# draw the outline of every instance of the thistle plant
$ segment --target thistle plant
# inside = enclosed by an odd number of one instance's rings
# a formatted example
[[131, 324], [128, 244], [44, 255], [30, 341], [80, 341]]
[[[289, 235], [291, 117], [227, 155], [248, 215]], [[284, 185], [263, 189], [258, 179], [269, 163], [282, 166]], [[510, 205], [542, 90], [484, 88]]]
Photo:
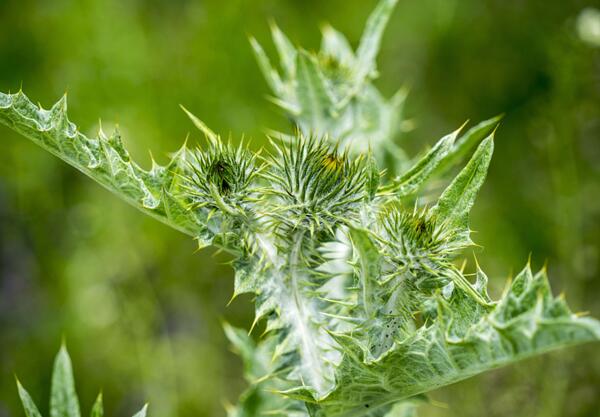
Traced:
[[[255, 325], [262, 323], [264, 331], [257, 341], [245, 331], [225, 325], [226, 334], [244, 360], [249, 388], [228, 412], [231, 417], [275, 415], [302, 417], [408, 416], [429, 391], [549, 350], [600, 339], [600, 322], [571, 312], [562, 296], [552, 296], [545, 268], [534, 273], [529, 264], [510, 282], [499, 300], [492, 300], [487, 291], [487, 276], [478, 266], [475, 275], [465, 273], [460, 257], [472, 244], [468, 216], [486, 176], [492, 155], [497, 118], [482, 122], [464, 133], [462, 128], [440, 139], [431, 149], [413, 160], [395, 151], [394, 136], [401, 121], [399, 100], [385, 101], [371, 83], [375, 75], [375, 54], [395, 0], [382, 0], [370, 19], [355, 55], [343, 36], [332, 28], [325, 28], [322, 51], [316, 55], [294, 47], [280, 29], [273, 25], [273, 36], [280, 54], [283, 76], [273, 69], [256, 41], [251, 41], [278, 103], [288, 112], [298, 128], [290, 134], [275, 135], [266, 149], [256, 153], [246, 145], [227, 142], [186, 110], [191, 120], [206, 135], [206, 144], [197, 148], [182, 147], [165, 166], [154, 162], [148, 171], [131, 160], [118, 131], [86, 138], [68, 118], [66, 96], [48, 111], [32, 103], [22, 92], [0, 95], [0, 121], [76, 168], [144, 212], [195, 238], [201, 247], [214, 245], [232, 254], [235, 273], [235, 295], [254, 294]], [[431, 179], [440, 176], [470, 153], [470, 158], [433, 204], [419, 203]], [[388, 179], [384, 174], [387, 158], [397, 156], [399, 173]]]
[[[51, 417], [80, 417], [81, 414], [78, 397], [75, 389], [75, 385], [71, 360], [65, 346], [63, 345], [56, 356], [54, 364], [51, 382], [51, 388], [49, 410]], [[18, 380], [17, 381], [18, 392], [25, 412], [26, 417], [42, 417], [34, 401]], [[90, 414], [91, 417], [103, 417], [104, 413], [102, 392], [97, 397], [92, 407]], [[132, 417], [146, 417], [147, 404], [139, 411]]]

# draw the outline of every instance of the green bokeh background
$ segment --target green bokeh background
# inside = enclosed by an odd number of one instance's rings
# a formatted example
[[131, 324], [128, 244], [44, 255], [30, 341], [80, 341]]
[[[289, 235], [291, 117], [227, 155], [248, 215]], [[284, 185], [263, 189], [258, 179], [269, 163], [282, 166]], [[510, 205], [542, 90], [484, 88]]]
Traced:
[[[245, 327], [252, 321], [252, 306], [246, 297], [227, 305], [233, 288], [227, 256], [208, 250], [197, 252], [194, 241], [139, 213], [69, 167], [4, 127], [0, 127], [0, 417], [22, 416], [14, 384], [15, 371], [45, 412], [52, 357], [65, 337], [74, 362], [80, 400], [87, 411], [99, 389], [103, 390], [108, 415], [127, 416], [149, 400], [151, 416], [224, 416], [223, 403], [232, 402], [243, 388], [240, 360], [230, 352], [220, 326], [221, 319]], [[387, 30], [379, 60], [381, 77], [377, 84], [387, 96], [406, 83], [410, 88], [406, 112], [417, 128], [400, 139], [413, 154], [469, 119], [477, 121], [503, 112], [507, 114], [497, 135], [496, 151], [487, 182], [471, 217], [476, 241], [485, 248], [476, 252], [480, 264], [489, 273], [494, 294], [498, 295], [507, 276], [522, 267], [530, 254], [535, 268], [547, 262], [555, 292], [564, 291], [575, 310], [600, 315], [600, 50], [577, 37], [577, 15], [593, 1], [493, 0], [409, 0], [400, 2]], [[289, 129], [286, 118], [264, 98], [268, 91], [248, 46], [247, 34], [254, 34], [272, 54], [267, 20], [273, 18], [295, 42], [313, 50], [319, 46], [319, 25], [327, 20], [356, 43], [375, 0], [39, 0], [0, 0], [0, 91], [23, 89], [47, 108], [67, 90], [71, 117], [85, 133], [95, 133], [101, 118], [105, 131], [118, 122], [131, 153], [144, 167], [149, 165], [148, 149], [162, 162], [189, 134], [192, 142], [202, 139], [177, 105], [184, 104], [215, 130], [238, 140], [243, 135], [253, 138], [253, 147], [264, 143], [263, 127]], [[421, 416], [509, 416], [514, 417], [597, 416], [600, 408], [600, 349], [596, 344], [558, 352], [477, 377], [433, 393], [434, 404], [423, 407]]]

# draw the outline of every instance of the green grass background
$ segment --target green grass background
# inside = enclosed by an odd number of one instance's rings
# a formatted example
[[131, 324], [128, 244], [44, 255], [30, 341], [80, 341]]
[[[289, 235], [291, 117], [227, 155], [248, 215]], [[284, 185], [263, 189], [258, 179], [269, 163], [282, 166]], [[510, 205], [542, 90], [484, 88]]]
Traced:
[[[219, 325], [222, 319], [247, 327], [252, 320], [252, 306], [246, 297], [226, 306], [232, 291], [232, 276], [227, 257], [208, 249], [197, 253], [194, 241], [140, 214], [69, 167], [4, 127], [0, 127], [0, 417], [22, 416], [14, 383], [15, 371], [45, 412], [52, 358], [64, 336], [73, 357], [80, 398], [87, 410], [99, 389], [103, 389], [108, 415], [127, 416], [149, 400], [151, 416], [224, 416], [223, 403], [232, 402], [243, 388], [240, 360], [230, 352]], [[508, 275], [522, 267], [530, 254], [535, 268], [547, 262], [555, 292], [564, 291], [575, 309], [600, 316], [600, 48], [581, 41], [576, 32], [577, 15], [594, 1], [492, 0], [406, 0], [400, 2], [385, 36], [379, 62], [382, 76], [376, 85], [389, 96], [403, 83], [411, 87], [406, 112], [417, 128], [400, 139], [413, 154], [469, 119], [475, 122], [503, 112], [507, 114], [496, 138], [496, 151], [487, 182], [472, 216], [479, 263], [489, 273], [496, 296]], [[319, 46], [319, 25], [328, 20], [355, 44], [375, 0], [0, 0], [0, 91], [22, 89], [47, 107], [67, 90], [71, 117], [88, 134], [96, 131], [100, 118], [106, 128], [118, 123], [132, 155], [146, 167], [149, 163], [148, 149], [160, 161], [179, 146], [189, 132], [193, 143], [202, 139], [177, 105], [184, 104], [215, 130], [238, 140], [244, 133], [257, 146], [264, 142], [263, 127], [286, 129], [289, 122], [265, 97], [268, 91], [250, 51], [246, 35], [253, 34], [272, 52], [267, 20], [273, 18], [295, 42], [313, 50]], [[421, 416], [503, 416], [520, 417], [597, 416], [600, 405], [600, 354], [598, 344], [558, 352], [471, 379], [433, 393], [435, 404], [423, 407]]]

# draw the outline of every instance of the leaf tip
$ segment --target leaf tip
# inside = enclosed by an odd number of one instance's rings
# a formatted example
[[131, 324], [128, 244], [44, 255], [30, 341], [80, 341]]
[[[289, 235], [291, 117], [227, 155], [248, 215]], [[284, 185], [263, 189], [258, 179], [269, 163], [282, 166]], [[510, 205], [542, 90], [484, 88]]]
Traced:
[[216, 145], [218, 141], [218, 135], [208, 127], [205, 123], [192, 113], [185, 107], [180, 103], [180, 107], [192, 122], [206, 137], [209, 141], [212, 146]]

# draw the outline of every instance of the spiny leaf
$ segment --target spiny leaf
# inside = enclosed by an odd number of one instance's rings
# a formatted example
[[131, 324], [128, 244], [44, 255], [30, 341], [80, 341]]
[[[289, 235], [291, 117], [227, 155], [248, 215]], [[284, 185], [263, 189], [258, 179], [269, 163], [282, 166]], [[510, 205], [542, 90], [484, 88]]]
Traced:
[[50, 417], [80, 417], [80, 412], [78, 399], [76, 394], [71, 361], [65, 346], [63, 344], [57, 355], [54, 364], [51, 387], [50, 406]]
[[290, 40], [287, 37], [273, 21], [271, 24], [271, 29], [272, 37], [280, 57], [280, 62], [286, 76], [289, 77], [294, 77], [296, 70], [296, 62], [297, 52]]
[[[255, 348], [254, 344], [247, 331], [234, 327], [227, 323], [223, 323], [224, 332], [227, 338], [238, 355], [242, 357], [245, 365], [250, 365], [253, 358]], [[246, 371], [251, 373], [251, 368]]]
[[355, 57], [351, 47], [348, 41], [343, 34], [327, 24], [322, 27], [322, 36], [321, 53], [336, 59], [343, 65], [351, 67], [355, 64]]
[[378, 5], [371, 15], [368, 20], [357, 51], [357, 65], [355, 71], [355, 82], [358, 84], [362, 83], [365, 77], [369, 76], [375, 69], [375, 58], [379, 51], [382, 36], [386, 25], [398, 0], [382, 0]]
[[148, 404], [145, 404], [142, 409], [133, 416], [134, 417], [146, 417], [147, 412]]
[[298, 55], [297, 60], [297, 83], [296, 92], [299, 104], [302, 109], [302, 115], [308, 122], [313, 134], [322, 135], [327, 134], [327, 122], [333, 110], [333, 101], [331, 96], [328, 92], [324, 77], [317, 65], [315, 58], [308, 53], [301, 50]]
[[215, 133], [201, 120], [193, 114], [182, 105], [179, 105], [193, 123], [201, 132], [205, 134], [207, 138], [213, 146], [217, 143], [219, 139]]
[[377, 290], [381, 273], [381, 256], [379, 251], [366, 231], [352, 228], [350, 234], [353, 246], [357, 252], [358, 261], [360, 270], [359, 275], [361, 279], [362, 295], [361, 303], [365, 311], [366, 316], [369, 320], [373, 319], [376, 311], [372, 305], [378, 301], [374, 294]]
[[460, 129], [444, 137], [438, 141], [434, 147], [417, 162], [409, 170], [393, 181], [393, 183], [382, 190], [382, 192], [393, 194], [395, 197], [400, 198], [410, 195], [417, 191], [422, 184], [428, 179], [439, 165], [448, 155], [460, 130]]
[[92, 407], [90, 415], [92, 417], [103, 417], [104, 412], [103, 409], [102, 393], [99, 393], [93, 406]]
[[493, 151], [493, 136], [490, 136], [482, 142], [467, 165], [446, 189], [441, 196], [434, 210], [434, 215], [445, 222], [448, 227], [456, 228], [464, 234], [467, 240], [469, 235], [468, 215], [474, 203], [477, 194], [485, 179]]
[[33, 104], [23, 93], [19, 92], [11, 95], [0, 93], [0, 123], [4, 124], [25, 136], [43, 148], [65, 161], [142, 211], [183, 232], [193, 236], [206, 235], [206, 226], [203, 220], [197, 217], [196, 213], [187, 209], [181, 199], [176, 197], [179, 192], [177, 177], [185, 167], [186, 149], [176, 153], [174, 158], [165, 166], [154, 164], [151, 170], [145, 171], [132, 161], [124, 149], [118, 131], [108, 138], [101, 130], [97, 138], [89, 138], [80, 133], [75, 125], [68, 120], [66, 109], [66, 95], [49, 110], [45, 110]]
[[[366, 410], [387, 410], [389, 404], [438, 387], [453, 383], [485, 371], [505, 365], [551, 350], [579, 343], [600, 340], [600, 322], [572, 314], [561, 299], [552, 297], [544, 270], [534, 276], [527, 267], [513, 283], [493, 310], [477, 309], [458, 292], [449, 300], [438, 298], [438, 317], [432, 325], [420, 327], [411, 337], [397, 341], [389, 352], [374, 361], [364, 362], [360, 348], [349, 348], [336, 372], [337, 389], [324, 399], [315, 402], [318, 406], [314, 416], [355, 416]], [[301, 388], [287, 393], [294, 398], [308, 398]], [[343, 346], [352, 347], [351, 337]]]
[[465, 134], [460, 136], [453, 146], [447, 157], [443, 159], [436, 169], [434, 175], [442, 175], [446, 170], [459, 162], [474, 148], [485, 138], [489, 136], [497, 127], [503, 115], [499, 115], [481, 122], [469, 129]]
[[253, 49], [258, 62], [260, 68], [263, 74], [271, 89], [279, 95], [282, 91], [282, 83], [279, 75], [276, 70], [272, 67], [268, 58], [262, 47], [260, 45], [252, 36], [250, 42]]
[[235, 352], [242, 355], [244, 362], [244, 376], [251, 386], [241, 395], [237, 407], [229, 406], [227, 410], [228, 417], [260, 417], [264, 416], [299, 417], [308, 417], [304, 404], [299, 401], [290, 400], [276, 393], [285, 388], [285, 383], [275, 378], [269, 378], [269, 375], [276, 372], [275, 365], [270, 356], [273, 349], [274, 339], [268, 338], [256, 344], [249, 335], [247, 331], [224, 324], [225, 333], [232, 345]]
[[[78, 400], [76, 393], [71, 361], [65, 346], [62, 345], [55, 359], [54, 364], [51, 385], [50, 408], [50, 413], [51, 417], [80, 417], [80, 412]], [[25, 411], [26, 417], [41, 417], [39, 411], [28, 393], [17, 380], [18, 391]], [[90, 417], [103, 417], [104, 413], [103, 409], [102, 392], [97, 397], [90, 412]], [[147, 405], [140, 411], [133, 417], [145, 417], [146, 413]]]
[[19, 396], [21, 400], [26, 416], [27, 417], [42, 417], [37, 407], [29, 394], [23, 387], [17, 379], [17, 384]]

